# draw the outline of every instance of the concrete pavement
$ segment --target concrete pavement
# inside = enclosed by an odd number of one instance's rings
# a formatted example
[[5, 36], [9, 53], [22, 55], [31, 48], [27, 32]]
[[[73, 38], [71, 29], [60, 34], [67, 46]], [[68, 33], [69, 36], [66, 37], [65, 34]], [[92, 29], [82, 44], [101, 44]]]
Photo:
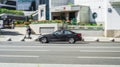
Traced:
[[[17, 41], [18, 42], [23, 40], [24, 39], [24, 42], [25, 41], [29, 42], [30, 41], [34, 41], [41, 35], [31, 35], [32, 39], [25, 39], [23, 38], [25, 37], [25, 35], [4, 35], [6, 36], [2, 35], [0, 38], [0, 41]], [[115, 38], [101, 37], [84, 37], [86, 36], [83, 37], [84, 41], [89, 42], [120, 42], [120, 38]]]
[[38, 42], [0, 42], [0, 67], [20, 67], [20, 66], [24, 67], [28, 66], [26, 67], [119, 67], [120, 65], [120, 44], [118, 43], [88, 43], [66, 44], [52, 43], [48, 44], [41, 44]]
[[120, 67], [120, 65], [78, 65], [68, 64], [70, 65], [62, 64], [24, 64], [12, 63], [13, 64], [9, 63], [1, 63], [0, 66], [3, 67]]
[[[23, 28], [19, 27], [21, 28], [17, 27], [14, 29], [2, 29], [1, 32], [0, 41], [17, 41], [17, 42], [21, 41], [25, 41], [30, 42], [30, 41], [34, 41], [41, 35], [34, 35], [30, 36], [33, 38], [31, 39], [26, 39], [24, 40], [25, 35], [26, 31], [26, 28], [22, 27]], [[82, 34], [84, 41], [89, 42], [120, 42], [120, 38], [107, 38], [102, 36], [102, 32], [103, 33], [100, 29], [100, 31], [93, 31], [95, 30], [91, 31], [77, 30], [72, 30], [78, 33], [82, 33]], [[95, 35], [95, 36], [92, 35], [96, 34]], [[97, 37], [96, 35], [97, 33]], [[87, 35], [88, 34], [90, 35]]]

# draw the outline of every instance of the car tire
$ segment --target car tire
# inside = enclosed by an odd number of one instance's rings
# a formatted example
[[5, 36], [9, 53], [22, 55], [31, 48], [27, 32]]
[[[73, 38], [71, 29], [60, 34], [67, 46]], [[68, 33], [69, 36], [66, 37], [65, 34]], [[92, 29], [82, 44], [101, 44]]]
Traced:
[[74, 38], [69, 38], [69, 40], [68, 40], [70, 44], [72, 44], [76, 42]]
[[48, 39], [46, 37], [42, 37], [40, 40], [41, 43], [49, 43]]

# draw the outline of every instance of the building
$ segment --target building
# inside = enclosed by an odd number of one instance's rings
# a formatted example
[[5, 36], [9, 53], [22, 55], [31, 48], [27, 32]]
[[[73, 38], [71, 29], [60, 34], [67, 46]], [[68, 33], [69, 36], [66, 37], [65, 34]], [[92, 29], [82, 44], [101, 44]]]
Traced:
[[[45, 19], [48, 20], [50, 19], [49, 15], [50, 16], [49, 14], [50, 12], [49, 8], [50, 10], [50, 0], [36, 0], [36, 9], [38, 9], [38, 6], [41, 5], [45, 4], [45, 7], [43, 6], [45, 9]], [[43, 11], [42, 10], [42, 12], [43, 12]]]
[[16, 8], [16, 0], [0, 0], [0, 8], [3, 8], [15, 10]]
[[77, 23], [97, 23], [95, 24], [103, 25], [105, 33], [105, 36], [114, 37], [116, 37], [120, 35], [119, 32], [120, 34], [120, 22], [119, 24], [120, 18], [120, 0], [0, 0], [0, 7], [11, 9], [21, 10], [32, 11], [38, 10], [38, 20], [56, 20], [54, 19], [63, 20], [69, 20], [69, 21], [73, 19], [74, 17], [77, 21]]
[[[38, 10], [39, 10], [38, 13], [38, 19], [41, 20], [48, 20], [48, 19], [45, 18], [48, 17], [49, 17], [49, 20], [54, 20], [54, 19], [67, 20], [71, 20], [71, 18], [76, 18], [78, 23], [87, 23], [85, 22], [95, 23], [101, 25], [103, 25], [105, 34], [103, 35], [110, 37], [115, 37], [120, 36], [120, 22], [119, 24], [120, 18], [120, 0], [48, 0], [49, 4], [44, 3], [39, 5]], [[48, 16], [45, 14], [49, 14], [49, 16]], [[48, 9], [46, 10], [46, 7]], [[48, 11], [49, 12], [45, 12], [47, 11]], [[47, 4], [47, 7], [46, 6]], [[84, 9], [81, 9], [82, 8]], [[86, 20], [88, 21], [85, 21]]]
[[[47, 1], [41, 4], [40, 4], [38, 8], [39, 8], [38, 11], [38, 19], [41, 20], [56, 20], [54, 19], [61, 20], [67, 20], [65, 21], [69, 20], [70, 21], [75, 18], [77, 20], [78, 24], [79, 22], [84, 23], [82, 22], [87, 23], [91, 22], [90, 21], [90, 19], [89, 14], [90, 16], [89, 12], [90, 12], [89, 6], [86, 6], [74, 5], [74, 0], [48, 0], [50, 1], [47, 0]], [[41, 1], [42, 3], [42, 0]]]
[[17, 3], [16, 7], [17, 5], [16, 9], [19, 10], [25, 10], [32, 11], [36, 10], [36, 5], [35, 0], [16, 0], [16, 5]]
[[36, 10], [36, 5], [35, 0], [1, 0], [0, 3], [0, 7], [3, 8], [15, 10], [21, 10], [32, 11]]
[[105, 32], [106, 36], [112, 37], [111, 36], [115, 37], [119, 37], [120, 35], [120, 0], [108, 0], [107, 2], [106, 0], [105, 8], [106, 6], [105, 13]]

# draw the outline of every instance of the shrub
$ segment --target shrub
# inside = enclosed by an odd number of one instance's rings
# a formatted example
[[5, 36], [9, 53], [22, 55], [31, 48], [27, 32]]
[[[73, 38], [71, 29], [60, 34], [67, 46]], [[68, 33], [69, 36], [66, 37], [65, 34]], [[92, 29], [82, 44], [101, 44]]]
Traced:
[[31, 23], [29, 22], [24, 22], [25, 25], [29, 25]]
[[15, 10], [9, 10], [4, 8], [0, 8], [0, 14], [5, 13], [13, 14], [20, 15], [24, 15], [23, 11]]
[[98, 25], [94, 23], [92, 24], [86, 24], [86, 26], [96, 26]]
[[24, 24], [24, 21], [20, 20], [16, 20], [15, 23], [16, 24]]
[[74, 17], [71, 21], [72, 26], [73, 25], [76, 25], [77, 23], [76, 19]]
[[32, 24], [36, 24], [43, 23], [62, 23], [64, 21], [60, 20], [43, 20], [39, 21], [32, 21]]

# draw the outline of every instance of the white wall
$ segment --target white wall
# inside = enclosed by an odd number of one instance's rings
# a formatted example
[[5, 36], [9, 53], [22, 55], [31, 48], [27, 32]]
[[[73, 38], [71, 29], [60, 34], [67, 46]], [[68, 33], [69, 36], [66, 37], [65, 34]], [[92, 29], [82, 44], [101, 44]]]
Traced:
[[108, 2], [107, 7], [112, 9], [112, 12], [111, 13], [107, 11], [107, 24], [106, 27], [107, 25], [107, 30], [120, 30], [120, 5], [118, 6], [112, 6], [111, 3]]
[[[66, 5], [69, 3], [67, 2], [73, 2], [74, 4], [74, 0], [49, 0], [50, 7], [49, 5], [50, 9], [55, 8], [53, 7]], [[51, 14], [51, 10], [50, 11], [50, 15], [49, 13], [50, 17], [50, 21], [52, 19]]]
[[[100, 24], [103, 23], [104, 25], [105, 20], [102, 19], [105, 17], [105, 11], [104, 13], [105, 6], [104, 8], [105, 4], [105, 0], [74, 0], [74, 4], [77, 5], [82, 5], [89, 6], [91, 11], [90, 16], [91, 16], [90, 19], [91, 17], [90, 21], [93, 22], [95, 21], [96, 22]], [[94, 13], [95, 11], [98, 15], [99, 16], [95, 19], [92, 18], [92, 13]]]
[[57, 6], [67, 5], [65, 4], [67, 4], [69, 0], [51, 0], [50, 3], [51, 3], [50, 8]]
[[[39, 5], [38, 10], [38, 18], [39, 22], [41, 20], [46, 20], [46, 5]], [[43, 16], [41, 16], [41, 10], [43, 10]]]
[[[50, 24], [31, 24], [30, 26], [35, 33], [36, 34], [49, 34], [53, 32], [54, 31], [58, 30], [60, 26], [58, 26], [60, 25], [56, 23], [52, 23]], [[40, 31], [40, 28], [46, 28], [44, 30], [46, 31], [44, 33]], [[53, 27], [53, 31], [49, 31], [52, 30], [51, 27], [52, 29]], [[47, 29], [48, 28], [50, 29]]]

